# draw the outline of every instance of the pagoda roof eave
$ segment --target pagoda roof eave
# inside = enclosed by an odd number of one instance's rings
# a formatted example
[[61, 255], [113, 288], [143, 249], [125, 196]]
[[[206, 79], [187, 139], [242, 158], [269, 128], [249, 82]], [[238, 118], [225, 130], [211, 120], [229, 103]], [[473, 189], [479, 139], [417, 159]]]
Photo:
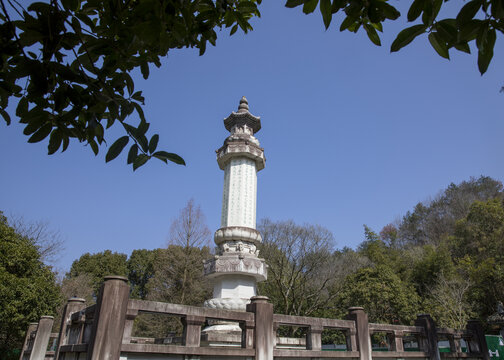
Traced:
[[257, 117], [251, 114], [247, 111], [248, 112], [232, 112], [228, 117], [224, 119], [224, 124], [226, 129], [231, 132], [232, 127], [236, 125], [246, 125], [252, 129], [255, 134], [261, 129], [260, 117]]

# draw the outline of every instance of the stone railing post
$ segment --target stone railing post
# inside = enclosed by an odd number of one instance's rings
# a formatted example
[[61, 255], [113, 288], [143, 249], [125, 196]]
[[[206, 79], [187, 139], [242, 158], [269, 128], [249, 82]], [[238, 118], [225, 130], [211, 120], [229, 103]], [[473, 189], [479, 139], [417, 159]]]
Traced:
[[69, 298], [64, 308], [62, 315], [60, 330], [58, 338], [58, 344], [55, 353], [55, 360], [58, 360], [60, 355], [60, 347], [67, 344], [67, 328], [71, 321], [71, 315], [76, 312], [81, 311], [85, 306], [85, 300], [81, 298]]
[[20, 356], [19, 360], [23, 360], [24, 356], [24, 352], [26, 351], [28, 347], [30, 342], [31, 334], [37, 329], [38, 323], [30, 323], [28, 327], [23, 345]]
[[[372, 360], [372, 352], [369, 331], [368, 315], [364, 311], [363, 307], [351, 307], [347, 316], [347, 319], [355, 321], [356, 331], [356, 341], [359, 353], [359, 360]], [[352, 351], [356, 351], [353, 348]]]
[[254, 331], [255, 323], [251, 321], [246, 321], [242, 323], [240, 323], [240, 327], [242, 330], [241, 347], [244, 348], [250, 349], [254, 347]]
[[126, 318], [127, 309], [129, 297], [129, 286], [127, 282], [127, 278], [120, 276], [106, 276], [102, 285], [98, 296], [87, 354], [87, 360], [115, 360], [119, 359]]
[[428, 348], [426, 349], [429, 354], [429, 360], [440, 360], [440, 357], [438, 345], [438, 338], [437, 333], [436, 326], [432, 317], [428, 314], [418, 314], [415, 322], [415, 326], [423, 327], [424, 328], [427, 346]]
[[190, 347], [200, 347], [201, 330], [201, 326], [205, 323], [205, 317], [203, 316], [188, 315], [182, 319], [184, 327], [183, 340], [183, 345]]
[[[462, 353], [461, 342], [461, 338], [462, 338], [460, 334], [454, 334], [453, 339], [454, 350], [451, 351], [458, 353]], [[450, 346], [451, 348], [451, 344], [450, 342]]]
[[352, 329], [348, 329], [346, 332], [346, 343], [347, 351], [358, 351], [357, 344], [356, 335], [356, 331], [353, 327]]
[[54, 319], [52, 316], [42, 316], [38, 324], [35, 337], [33, 341], [33, 345], [28, 360], [44, 360], [45, 358], [49, 340], [52, 330]]
[[[466, 329], [473, 334], [473, 339], [476, 341], [483, 360], [489, 360], [489, 355], [488, 348], [485, 337], [483, 329], [480, 322], [477, 320], [469, 320], [467, 324]], [[469, 351], [473, 351], [469, 345], [470, 348]]]
[[246, 311], [255, 313], [254, 345], [256, 350], [256, 355], [255, 360], [273, 360], [273, 351], [275, 338], [275, 334], [273, 332], [273, 305], [268, 302], [268, 298], [264, 296], [255, 296], [251, 298], [251, 303], [246, 306]]
[[321, 326], [310, 326], [310, 327], [307, 334], [306, 341], [306, 349], [309, 350], [319, 351], [321, 350], [322, 342], [321, 333], [322, 335], [323, 327]]
[[136, 310], [131, 310], [127, 311], [125, 324], [123, 336], [123, 343], [130, 343], [131, 341], [132, 333], [134, 325], [135, 320], [138, 315], [138, 310], [134, 309]]
[[403, 331], [395, 330], [394, 331], [391, 337], [390, 342], [392, 349], [392, 351], [400, 352], [404, 352], [404, 348], [403, 339], [404, 335]]

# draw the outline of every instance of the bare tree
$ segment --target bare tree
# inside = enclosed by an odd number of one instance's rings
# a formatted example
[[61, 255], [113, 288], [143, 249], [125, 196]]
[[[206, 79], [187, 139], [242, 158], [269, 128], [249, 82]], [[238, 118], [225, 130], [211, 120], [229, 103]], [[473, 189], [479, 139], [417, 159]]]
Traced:
[[430, 290], [430, 297], [432, 301], [433, 309], [430, 309], [440, 326], [461, 329], [465, 328], [467, 321], [475, 315], [468, 301], [468, 292], [471, 286], [471, 281], [467, 278], [459, 276], [451, 278], [448, 278], [441, 272], [436, 283]]
[[38, 248], [41, 258], [44, 263], [54, 264], [60, 257], [64, 249], [64, 241], [59, 231], [52, 229], [47, 221], [27, 221], [21, 216], [10, 215], [9, 224], [19, 234], [31, 240], [32, 243]]
[[164, 269], [169, 272], [173, 272], [172, 276], [174, 280], [181, 283], [173, 288], [177, 290], [178, 296], [176, 296], [179, 303], [184, 304], [190, 301], [191, 290], [201, 279], [202, 273], [198, 272], [195, 274], [194, 270], [199, 269], [202, 265], [201, 253], [202, 248], [206, 247], [210, 244], [211, 234], [206, 222], [205, 217], [199, 205], [195, 205], [193, 199], [190, 199], [187, 204], [180, 212], [178, 217], [172, 221], [170, 228], [170, 233], [168, 241], [168, 246], [169, 254], [177, 252], [177, 247], [181, 248], [180, 255], [171, 259], [172, 264]]
[[172, 221], [170, 228], [170, 234], [168, 240], [168, 245], [178, 245], [185, 248], [192, 247], [196, 247], [209, 246], [211, 237], [211, 233], [206, 223], [205, 217], [199, 205], [195, 205], [193, 199], [190, 199], [185, 207], [180, 212], [178, 217]]
[[73, 297], [81, 298], [85, 299], [87, 304], [92, 304], [95, 302], [93, 286], [93, 278], [91, 274], [86, 273], [82, 273], [77, 276], [73, 277], [68, 277], [63, 279], [60, 286], [63, 299], [66, 300]]
[[334, 252], [334, 235], [328, 230], [318, 225], [296, 225], [293, 221], [273, 222], [268, 219], [262, 219], [257, 227], [263, 236], [262, 253], [268, 265], [268, 280], [260, 286], [261, 291], [272, 299], [276, 311], [287, 314], [308, 316], [327, 307], [337, 295], [339, 287], [347, 275], [362, 265], [359, 256], [351, 256], [350, 251]]

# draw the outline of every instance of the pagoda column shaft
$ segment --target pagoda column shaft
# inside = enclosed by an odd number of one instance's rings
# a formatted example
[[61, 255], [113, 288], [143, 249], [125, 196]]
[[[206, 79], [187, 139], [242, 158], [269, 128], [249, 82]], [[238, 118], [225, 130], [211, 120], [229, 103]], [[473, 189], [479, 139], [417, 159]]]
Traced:
[[224, 169], [224, 185], [222, 211], [221, 224], [221, 228], [232, 226], [241, 226], [255, 229], [256, 225], [256, 209], [257, 187], [257, 171], [255, 161], [244, 157], [231, 159]]

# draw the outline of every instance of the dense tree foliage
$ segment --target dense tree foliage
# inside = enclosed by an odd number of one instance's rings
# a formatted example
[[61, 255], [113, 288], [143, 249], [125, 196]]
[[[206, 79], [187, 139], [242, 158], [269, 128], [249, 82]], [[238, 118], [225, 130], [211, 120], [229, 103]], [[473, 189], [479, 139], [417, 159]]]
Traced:
[[394, 272], [394, 269], [385, 265], [379, 265], [372, 267], [366, 267], [359, 270], [346, 278], [338, 297], [337, 300], [338, 307], [346, 312], [346, 309], [352, 306], [362, 306], [368, 314], [370, 321], [375, 322], [381, 322], [395, 324], [409, 324], [414, 320], [419, 309], [419, 297], [411, 284], [401, 280], [399, 276]]
[[[65, 151], [71, 142], [76, 140], [89, 146], [96, 155], [104, 144], [110, 144], [105, 159], [109, 161], [116, 158], [129, 143], [127, 162], [135, 170], [152, 158], [184, 165], [184, 160], [176, 154], [157, 149], [159, 134], [147, 137], [149, 126], [142, 109], [145, 99], [136, 88], [130, 73], [135, 70], [140, 70], [144, 78], [148, 78], [150, 65], [161, 66], [161, 60], [171, 49], [196, 48], [203, 54], [208, 43], [216, 45], [217, 29], [230, 28], [231, 36], [239, 29], [246, 33], [251, 30], [250, 19], [260, 15], [258, 7], [262, 0], [192, 0], [188, 1], [164, 0], [131, 1], [127, 0], [52, 0], [48, 2], [35, 2], [24, 8], [18, 1], [0, 0], [0, 114], [8, 125], [11, 121], [7, 107], [14, 99], [15, 113], [25, 127], [23, 132], [31, 143], [39, 142], [49, 137], [47, 153], [52, 154], [61, 149]], [[422, 21], [401, 31], [391, 46], [391, 51], [398, 51], [420, 35], [427, 33], [429, 41], [438, 55], [449, 59], [449, 48], [470, 53], [470, 43], [475, 43], [478, 53], [478, 66], [481, 73], [486, 71], [492, 59], [497, 32], [504, 32], [504, 7], [501, 0], [472, 0], [460, 6], [459, 12], [450, 18], [437, 19], [446, 0], [412, 0], [407, 15], [408, 22]], [[375, 45], [382, 45], [378, 33], [383, 30], [383, 21], [399, 19], [401, 13], [386, 0], [286, 0], [286, 7], [302, 6], [303, 12], [309, 14], [319, 7], [326, 29], [337, 13], [345, 13], [339, 29], [356, 32], [362, 27]], [[119, 124], [124, 134], [112, 143], [107, 130], [115, 124]]]
[[[399, 33], [390, 48], [391, 52], [397, 51], [410, 43], [418, 36], [428, 33], [428, 39], [434, 50], [444, 58], [449, 59], [449, 50], [454, 49], [467, 53], [471, 52], [469, 44], [475, 43], [478, 53], [478, 67], [481, 74], [485, 73], [492, 59], [497, 32], [504, 33], [504, 6], [500, 0], [472, 0], [458, 5], [458, 12], [449, 18], [439, 19], [439, 15], [447, 0], [412, 0], [407, 15], [408, 22], [417, 22], [416, 24], [406, 28]], [[318, 5], [326, 28], [330, 26], [334, 15], [343, 13], [340, 31], [348, 30], [356, 33], [361, 27], [365, 30], [370, 40], [376, 45], [380, 46], [381, 42], [378, 33], [383, 31], [383, 23], [387, 20], [397, 20], [401, 15], [399, 11], [387, 1], [379, 0], [366, 1], [362, 0], [286, 0], [286, 6], [291, 8], [301, 6], [304, 13], [309, 14], [315, 11]]]
[[[440, 326], [459, 328], [464, 327], [468, 319], [476, 317], [483, 321], [495, 312], [497, 302], [504, 300], [503, 254], [504, 246], [504, 191], [500, 182], [487, 177], [480, 177], [449, 186], [431, 200], [419, 204], [395, 224], [388, 224], [378, 233], [364, 225], [364, 240], [355, 251], [347, 249], [335, 252], [332, 234], [323, 229], [322, 233], [315, 236], [322, 228], [314, 226], [299, 226], [289, 222], [274, 223], [265, 219], [258, 225], [264, 236], [263, 253], [270, 267], [268, 282], [259, 285], [261, 292], [271, 298], [277, 312], [301, 315], [344, 316], [349, 306], [363, 306], [368, 313], [371, 321], [411, 324], [419, 312], [431, 313]], [[304, 233], [311, 234], [302, 238]]]
[[[114, 159], [130, 143], [127, 162], [136, 169], [152, 158], [184, 164], [178, 155], [157, 149], [159, 136], [146, 137], [149, 126], [142, 109], [144, 98], [141, 91], [137, 91], [130, 75], [133, 70], [139, 69], [146, 80], [149, 75], [149, 66], [161, 66], [161, 59], [172, 49], [196, 47], [203, 54], [208, 43], [215, 45], [218, 29], [225, 27], [233, 34], [240, 28], [244, 33], [252, 29], [249, 20], [252, 16], [259, 16], [257, 5], [261, 0], [236, 0], [232, 1], [194, 0], [188, 1], [164, 0], [160, 1], [152, 0], [133, 1], [125, 0], [53, 0], [49, 2], [34, 2], [25, 9], [18, 1], [0, 0], [0, 113], [8, 125], [11, 121], [7, 109], [10, 100], [17, 98], [16, 115], [25, 126], [23, 133], [29, 137], [28, 142], [39, 142], [49, 136], [48, 153], [52, 154], [61, 149], [65, 151], [72, 139], [88, 144], [95, 154], [110, 140], [105, 134], [107, 129], [118, 122], [125, 133], [108, 147], [106, 162]], [[137, 116], [137, 125], [126, 119], [135, 112]]]
[[96, 296], [103, 281], [104, 276], [113, 275], [127, 276], [128, 272], [127, 265], [127, 255], [106, 250], [106, 251], [94, 254], [86, 253], [72, 263], [69, 273], [67, 274], [67, 278], [75, 278], [84, 275], [89, 275], [91, 280], [90, 286], [92, 287], [95, 296]]
[[[200, 207], [190, 200], [180, 212], [177, 218], [173, 219], [170, 229], [167, 248], [162, 248], [150, 250], [144, 249], [134, 250], [128, 258], [126, 254], [116, 253], [109, 250], [94, 254], [86, 253], [73, 263], [69, 272], [62, 283], [62, 291], [66, 297], [76, 296], [85, 298], [89, 303], [93, 303], [105, 275], [118, 275], [127, 276], [131, 287], [130, 297], [134, 298], [200, 306], [204, 300], [210, 298], [211, 290], [209, 282], [203, 277], [203, 262], [211, 257], [210, 249], [204, 245], [209, 243], [210, 234]], [[165, 336], [172, 330], [181, 330], [181, 323], [175, 318], [166, 319], [161, 316], [143, 314], [137, 318], [133, 335], [155, 337]]]
[[482, 177], [476, 179], [472, 179], [468, 181], [464, 181], [458, 185], [450, 184], [447, 189], [430, 201], [417, 204], [412, 212], [408, 211], [401, 221], [398, 228], [398, 237], [397, 241], [404, 246], [413, 246], [429, 244], [436, 245], [440, 243], [448, 236], [453, 234], [456, 221], [463, 218], [468, 215], [471, 205], [476, 201], [484, 201], [496, 198], [504, 199], [503, 187], [501, 183], [488, 177]]
[[[387, 224], [379, 233], [364, 225], [364, 241], [354, 250], [346, 248], [337, 251], [333, 233], [318, 225], [298, 225], [291, 221], [274, 222], [268, 219], [261, 220], [257, 226], [263, 236], [261, 254], [269, 265], [268, 280], [258, 285], [260, 294], [270, 297], [276, 313], [343, 318], [350, 306], [363, 306], [373, 322], [412, 324], [418, 313], [430, 313], [441, 327], [463, 328], [469, 318], [478, 318], [484, 322], [496, 310], [496, 304], [504, 299], [504, 194], [501, 182], [486, 177], [480, 177], [449, 186], [432, 200], [419, 204], [395, 224]], [[207, 244], [209, 232], [198, 208], [190, 201], [172, 224], [167, 249], [134, 250], [129, 258], [109, 251], [93, 255], [87, 253], [74, 263], [68, 279], [77, 284], [88, 281], [96, 288], [105, 274], [127, 274], [132, 288], [131, 297], [200, 306], [204, 300], [212, 297], [209, 282], [203, 276], [203, 261], [211, 256], [208, 246], [194, 246]], [[163, 336], [172, 330], [181, 331], [180, 321], [147, 314], [137, 318], [135, 336]], [[297, 329], [291, 329], [284, 334], [292, 335]]]
[[50, 267], [46, 266], [41, 260], [41, 253], [31, 239], [16, 232], [8, 223], [6, 218], [0, 211], [0, 359], [7, 359], [11, 350], [20, 348], [22, 344], [27, 327], [30, 322], [37, 322], [42, 315], [55, 315], [61, 300], [58, 286], [56, 285], [55, 276]]

